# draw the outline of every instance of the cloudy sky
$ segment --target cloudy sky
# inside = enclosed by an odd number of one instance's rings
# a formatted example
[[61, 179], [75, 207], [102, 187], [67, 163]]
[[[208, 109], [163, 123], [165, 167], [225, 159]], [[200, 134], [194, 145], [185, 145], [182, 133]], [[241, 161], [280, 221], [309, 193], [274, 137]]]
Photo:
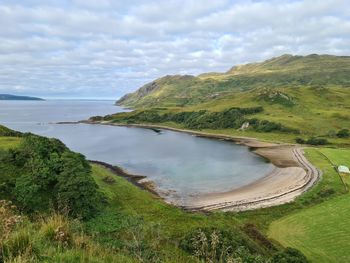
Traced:
[[115, 99], [149, 81], [167, 74], [197, 74], [210, 71], [225, 71], [235, 64], [258, 61], [286, 53], [297, 54], [322, 53], [341, 55], [350, 55], [350, 0], [266, 1], [230, 0], [83, 0], [0, 0], [0, 93], [34, 95], [50, 98], [106, 98]]

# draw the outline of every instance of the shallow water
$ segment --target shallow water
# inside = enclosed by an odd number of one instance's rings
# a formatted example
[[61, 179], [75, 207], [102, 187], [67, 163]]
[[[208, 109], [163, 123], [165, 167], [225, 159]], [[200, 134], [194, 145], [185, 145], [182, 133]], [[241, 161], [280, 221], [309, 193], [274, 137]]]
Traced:
[[179, 204], [185, 205], [188, 197], [192, 195], [228, 191], [250, 183], [268, 174], [274, 166], [255, 154], [251, 153], [247, 147], [228, 142], [211, 139], [197, 137], [187, 134], [163, 130], [161, 134], [148, 129], [108, 126], [104, 125], [72, 124], [51, 124], [60, 121], [75, 121], [85, 119], [91, 116], [109, 114], [124, 110], [113, 105], [113, 101], [0, 101], [0, 123], [14, 129], [25, 132], [29, 131], [43, 136], [60, 138], [70, 149], [83, 153], [88, 159], [102, 161], [120, 166], [132, 173], [145, 175], [156, 184], [160, 191], [168, 194], [166, 198], [170, 201], [175, 201]]

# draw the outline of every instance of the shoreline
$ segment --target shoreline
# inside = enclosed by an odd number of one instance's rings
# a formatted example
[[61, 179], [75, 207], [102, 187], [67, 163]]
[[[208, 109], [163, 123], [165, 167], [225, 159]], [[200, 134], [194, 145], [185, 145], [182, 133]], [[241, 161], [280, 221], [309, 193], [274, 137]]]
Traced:
[[119, 176], [124, 178], [129, 182], [143, 190], [149, 191], [157, 197], [163, 199], [155, 189], [155, 188], [152, 184], [152, 183], [145, 182], [141, 182], [142, 180], [147, 178], [147, 176], [139, 175], [132, 174], [126, 171], [122, 168], [116, 165], [112, 165], [108, 163], [101, 161], [92, 160], [88, 160], [89, 163], [98, 165], [102, 166], [112, 172], [114, 175]]
[[[147, 176], [140, 178], [129, 174], [122, 169], [118, 167], [116, 173], [121, 170], [121, 176], [126, 178], [134, 184], [141, 188], [149, 191], [162, 199], [169, 204], [178, 206], [186, 210], [197, 211], [211, 211], [215, 210], [230, 211], [242, 211], [274, 206], [291, 202], [308, 190], [320, 180], [321, 172], [308, 161], [303, 154], [302, 150], [299, 146], [288, 144], [279, 144], [259, 141], [258, 139], [247, 137], [237, 137], [175, 128], [160, 125], [144, 124], [127, 124], [104, 122], [89, 121], [70, 122], [58, 123], [61, 124], [76, 124], [80, 123], [98, 125], [104, 125], [153, 129], [161, 129], [185, 133], [200, 137], [228, 141], [249, 147], [252, 152], [266, 159], [276, 166], [273, 171], [257, 181], [230, 191], [217, 193], [198, 195], [190, 198], [189, 202], [185, 205], [174, 202], [170, 202], [151, 184], [139, 182]], [[95, 162], [101, 164], [110, 169], [115, 166], [100, 162]]]

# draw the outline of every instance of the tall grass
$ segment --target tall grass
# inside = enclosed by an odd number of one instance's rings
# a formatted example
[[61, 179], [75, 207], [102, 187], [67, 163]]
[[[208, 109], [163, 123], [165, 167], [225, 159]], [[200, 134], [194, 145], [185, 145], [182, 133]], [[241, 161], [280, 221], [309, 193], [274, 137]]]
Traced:
[[103, 246], [94, 241], [92, 237], [85, 234], [81, 223], [77, 220], [72, 220], [63, 214], [54, 213], [48, 216], [37, 218], [31, 221], [25, 216], [19, 215], [15, 207], [9, 201], [0, 201], [0, 262], [60, 262], [135, 262], [130, 257], [107, 246]]

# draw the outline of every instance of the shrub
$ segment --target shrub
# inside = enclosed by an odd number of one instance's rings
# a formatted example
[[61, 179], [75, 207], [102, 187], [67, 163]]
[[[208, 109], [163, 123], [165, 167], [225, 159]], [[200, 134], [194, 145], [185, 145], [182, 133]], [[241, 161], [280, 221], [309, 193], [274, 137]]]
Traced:
[[221, 230], [211, 228], [206, 229], [198, 229], [190, 233], [183, 238], [180, 245], [182, 249], [183, 249], [197, 258], [206, 262], [264, 262], [263, 257], [255, 255], [255, 253], [257, 248], [250, 241], [237, 231]]
[[102, 179], [105, 183], [109, 184], [113, 184], [117, 181], [111, 176], [108, 175], [106, 176]]
[[314, 137], [309, 138], [306, 142], [307, 144], [314, 145], [324, 145], [328, 144], [328, 143], [327, 139]]
[[281, 123], [278, 123], [265, 120], [259, 120], [254, 118], [254, 119], [247, 120], [255, 130], [259, 132], [279, 132], [292, 133], [299, 134], [300, 132], [299, 130], [283, 126]]
[[295, 139], [296, 143], [301, 144], [305, 144], [306, 142], [303, 138], [299, 138], [299, 137]]
[[323, 190], [322, 188], [318, 194], [320, 197], [325, 198], [330, 196], [334, 194], [335, 194], [335, 190], [332, 188], [324, 188]]
[[81, 216], [85, 218], [91, 217], [96, 212], [99, 201], [101, 200], [101, 196], [98, 191], [98, 187], [91, 175], [91, 168], [88, 162], [86, 162], [85, 157], [80, 154], [66, 151], [68, 152], [63, 153], [61, 157], [62, 165], [62, 170], [58, 177], [56, 188], [57, 188], [57, 200], [60, 210], [63, 211], [66, 207], [68, 210], [68, 214], [77, 217]]
[[98, 191], [98, 187], [91, 175], [91, 168], [89, 164], [81, 154], [73, 153], [62, 143], [59, 140], [46, 138], [30, 134], [26, 134], [23, 138], [21, 145], [14, 150], [10, 150], [6, 156], [0, 156], [0, 163], [9, 169], [11, 176], [4, 181], [0, 183], [4, 184], [3, 188], [8, 192], [7, 196], [12, 196], [21, 209], [27, 212], [40, 212], [47, 211], [51, 208], [59, 209], [62, 212], [68, 211], [68, 214], [74, 217], [81, 217], [86, 218], [92, 216], [97, 209], [101, 195]]
[[15, 131], [8, 128], [4, 126], [0, 125], [0, 136], [18, 137], [22, 136], [22, 133], [20, 132]]
[[348, 129], [341, 129], [339, 132], [338, 130], [337, 137], [342, 138], [348, 138], [350, 137], [350, 133]]
[[277, 253], [270, 259], [270, 263], [307, 263], [309, 262], [305, 256], [298, 250], [293, 248], [286, 248], [284, 251]]
[[272, 250], [276, 250], [276, 249], [272, 242], [261, 233], [254, 224], [248, 223], [243, 226], [242, 229], [248, 236], [262, 245], [268, 249], [274, 251]]

